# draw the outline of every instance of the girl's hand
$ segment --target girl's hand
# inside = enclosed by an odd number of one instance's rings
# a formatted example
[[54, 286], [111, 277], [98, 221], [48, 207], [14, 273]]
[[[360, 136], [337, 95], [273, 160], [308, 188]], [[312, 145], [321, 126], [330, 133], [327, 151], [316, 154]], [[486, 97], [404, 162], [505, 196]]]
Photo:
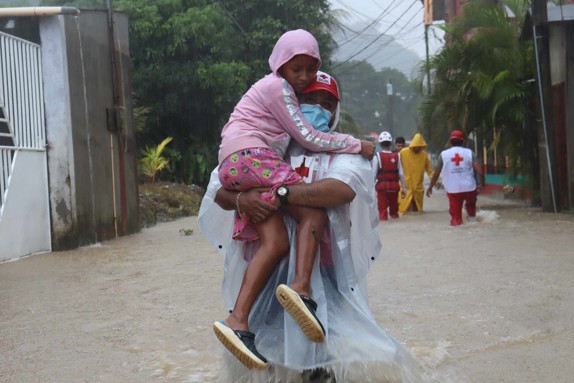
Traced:
[[366, 140], [361, 140], [361, 149], [360, 154], [364, 157], [370, 161], [373, 157], [375, 152], [375, 145], [373, 142]]
[[238, 204], [242, 213], [247, 214], [252, 222], [257, 223], [265, 221], [266, 219], [277, 211], [277, 207], [264, 201], [260, 196], [260, 193], [268, 191], [268, 189], [253, 189], [246, 192], [242, 193], [238, 200]]

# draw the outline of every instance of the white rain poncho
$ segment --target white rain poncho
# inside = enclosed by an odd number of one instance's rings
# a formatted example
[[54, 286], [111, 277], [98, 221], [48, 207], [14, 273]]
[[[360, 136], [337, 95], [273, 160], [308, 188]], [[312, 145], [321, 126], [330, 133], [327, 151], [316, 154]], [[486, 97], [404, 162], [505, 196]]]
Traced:
[[[262, 371], [248, 370], [225, 349], [220, 382], [303, 382], [311, 369], [323, 368], [338, 382], [421, 382], [417, 365], [401, 345], [378, 326], [368, 305], [366, 275], [381, 250], [373, 182], [370, 163], [359, 155], [316, 153], [304, 161], [310, 168], [310, 177], [315, 179], [330, 178], [339, 180], [350, 186], [357, 195], [352, 203], [327, 210], [330, 224], [322, 238], [321, 248], [315, 262], [311, 281], [312, 297], [318, 304], [317, 314], [326, 331], [325, 342], [317, 344], [307, 339], [295, 322], [275, 298], [275, 288], [282, 283], [289, 284], [295, 274], [295, 238], [296, 222], [286, 214], [284, 218], [291, 240], [290, 254], [281, 261], [256, 301], [249, 317], [250, 330], [256, 334], [257, 350], [269, 360], [269, 367]], [[199, 224], [204, 234], [225, 258], [223, 285], [223, 298], [229, 311], [233, 308], [249, 260], [256, 250], [257, 242], [233, 241], [231, 237], [235, 212], [222, 210], [213, 200], [220, 185], [216, 171], [214, 171], [199, 213]], [[292, 145], [290, 149], [292, 167], [297, 167], [303, 158], [301, 150]]]

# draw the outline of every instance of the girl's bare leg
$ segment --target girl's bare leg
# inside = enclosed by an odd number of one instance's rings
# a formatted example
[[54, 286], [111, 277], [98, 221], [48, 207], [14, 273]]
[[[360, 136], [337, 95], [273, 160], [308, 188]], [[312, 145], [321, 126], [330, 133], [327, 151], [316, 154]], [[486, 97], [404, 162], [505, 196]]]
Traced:
[[248, 316], [255, 301], [270, 276], [283, 256], [287, 255], [289, 248], [289, 240], [283, 218], [277, 212], [262, 223], [253, 224], [260, 238], [260, 246], [254, 255], [245, 272], [240, 290], [234, 307], [232, 312], [225, 320], [226, 325], [235, 330], [249, 331]]
[[294, 279], [289, 286], [299, 294], [311, 297], [311, 290], [310, 283], [312, 271], [319, 245], [321, 235], [328, 221], [327, 214], [323, 209], [292, 205], [289, 205], [284, 208], [298, 221], [296, 244], [296, 266]]

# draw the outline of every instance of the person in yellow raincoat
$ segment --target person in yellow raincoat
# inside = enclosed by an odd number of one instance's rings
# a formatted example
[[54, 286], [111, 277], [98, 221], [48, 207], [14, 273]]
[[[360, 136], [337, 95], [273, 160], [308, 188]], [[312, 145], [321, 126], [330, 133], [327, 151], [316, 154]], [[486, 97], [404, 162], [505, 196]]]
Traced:
[[403, 148], [400, 152], [400, 156], [404, 174], [406, 187], [406, 192], [404, 198], [399, 197], [399, 214], [403, 214], [408, 211], [414, 211], [423, 212], [424, 185], [423, 184], [425, 171], [431, 179], [434, 173], [431, 165], [430, 158], [425, 149], [427, 145], [421, 134], [417, 133], [414, 136], [408, 148]]

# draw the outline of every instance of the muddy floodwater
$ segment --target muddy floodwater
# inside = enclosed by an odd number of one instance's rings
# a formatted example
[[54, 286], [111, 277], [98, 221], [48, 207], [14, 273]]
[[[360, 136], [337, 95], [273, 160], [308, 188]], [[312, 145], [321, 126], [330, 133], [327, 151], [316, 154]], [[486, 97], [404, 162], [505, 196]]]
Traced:
[[[398, 220], [382, 223], [379, 228], [385, 249], [369, 273], [370, 304], [380, 325], [406, 347], [431, 376], [444, 383], [526, 383], [574, 383], [574, 216], [565, 214], [554, 215], [516, 203], [479, 197], [479, 221], [454, 228], [449, 226], [447, 198], [441, 190], [424, 200], [425, 214], [406, 214]], [[216, 382], [223, 349], [211, 331], [211, 323], [226, 316], [220, 289], [223, 261], [199, 231], [196, 216], [142, 230], [139, 234], [71, 251], [43, 254], [0, 265], [0, 382], [33, 383], [103, 382], [108, 383], [174, 382]]]

